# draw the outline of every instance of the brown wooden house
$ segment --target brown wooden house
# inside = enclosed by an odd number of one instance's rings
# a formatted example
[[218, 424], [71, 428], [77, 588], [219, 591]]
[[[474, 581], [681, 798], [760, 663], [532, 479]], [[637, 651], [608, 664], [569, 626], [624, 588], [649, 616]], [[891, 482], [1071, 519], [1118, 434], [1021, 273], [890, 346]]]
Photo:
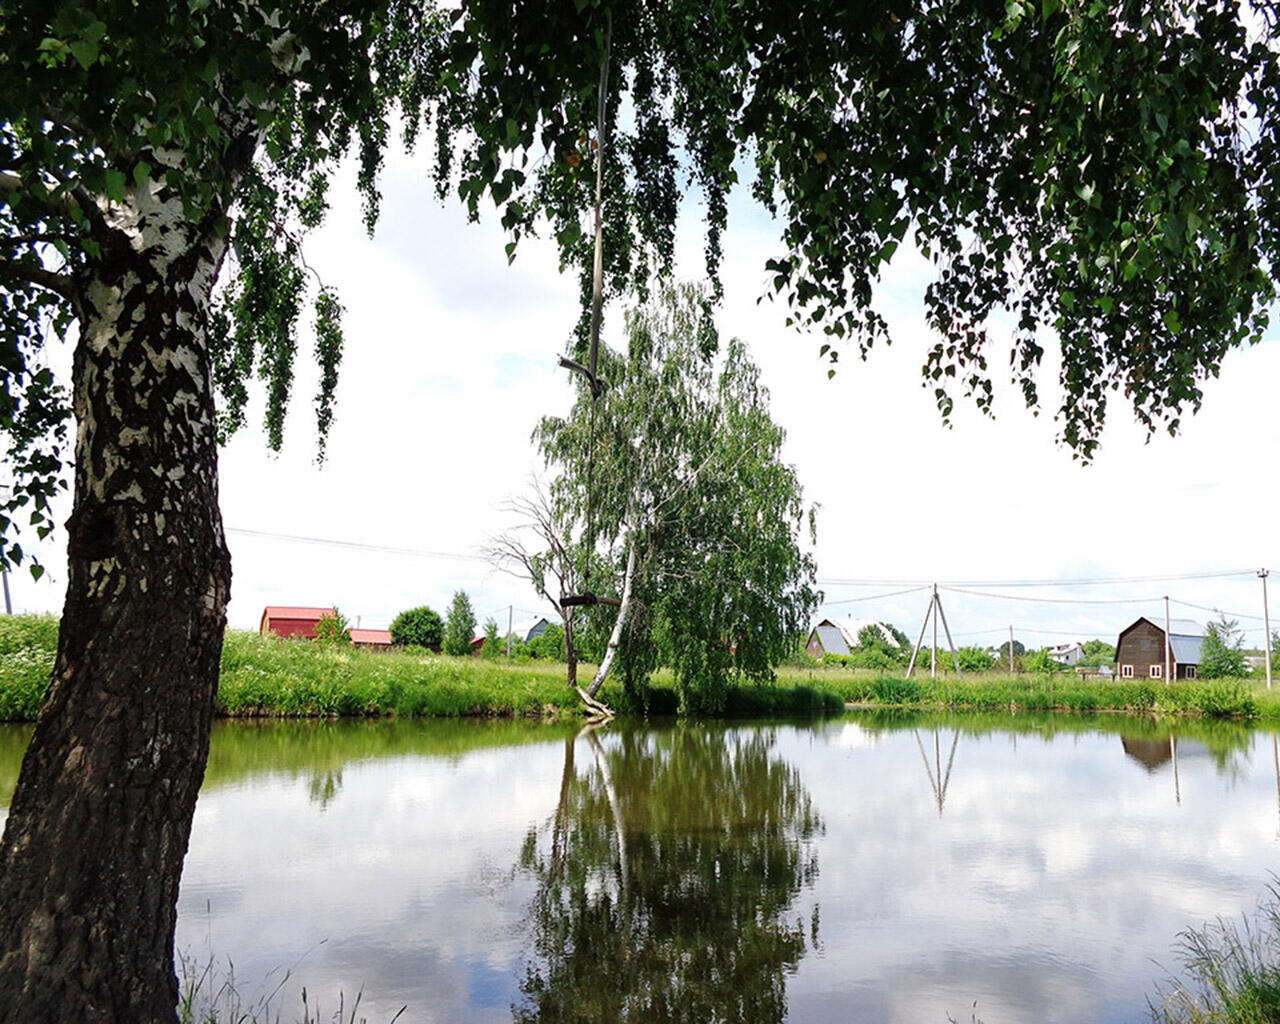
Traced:
[[[1166, 657], [1164, 625], [1143, 616], [1119, 634], [1116, 658], [1116, 677], [1120, 679], [1164, 679]], [[1201, 644], [1204, 638], [1204, 628], [1192, 620], [1172, 619], [1169, 630], [1169, 655], [1173, 679], [1190, 679], [1196, 677], [1201, 659]]]

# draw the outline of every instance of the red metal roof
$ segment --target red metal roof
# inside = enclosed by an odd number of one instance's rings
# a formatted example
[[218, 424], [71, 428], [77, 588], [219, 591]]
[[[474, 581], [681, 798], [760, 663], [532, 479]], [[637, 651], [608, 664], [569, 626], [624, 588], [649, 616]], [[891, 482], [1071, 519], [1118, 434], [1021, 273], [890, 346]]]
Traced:
[[317, 619], [334, 614], [334, 607], [303, 607], [281, 606], [267, 606], [264, 610], [264, 617], [295, 619]]
[[348, 633], [353, 644], [391, 645], [392, 641], [389, 630], [377, 629], [365, 629], [351, 628]]

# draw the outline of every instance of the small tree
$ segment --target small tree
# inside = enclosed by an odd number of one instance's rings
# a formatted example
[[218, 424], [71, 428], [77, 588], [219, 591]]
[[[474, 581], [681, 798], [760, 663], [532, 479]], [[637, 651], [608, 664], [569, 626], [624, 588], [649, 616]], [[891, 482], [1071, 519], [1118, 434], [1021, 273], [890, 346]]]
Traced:
[[562, 662], [566, 660], [566, 648], [565, 631], [559, 624], [549, 623], [543, 632], [529, 642], [527, 646], [530, 654], [535, 658]]
[[317, 623], [315, 632], [316, 640], [327, 643], [340, 644], [350, 644], [349, 620], [335, 607], [331, 613], [321, 617]]
[[454, 656], [465, 656], [471, 654], [471, 642], [475, 635], [476, 625], [476, 618], [469, 598], [465, 592], [459, 590], [454, 596], [448, 612], [444, 628], [443, 648], [444, 653]]
[[1098, 639], [1086, 641], [1082, 644], [1082, 656], [1077, 664], [1083, 666], [1090, 667], [1113, 664], [1116, 659], [1116, 649], [1114, 645]]
[[436, 651], [440, 650], [443, 639], [444, 629], [443, 623], [437, 612], [426, 605], [400, 612], [391, 624], [390, 631], [393, 644], [404, 646], [416, 646]]
[[896, 667], [900, 659], [901, 648], [890, 644], [887, 631], [880, 624], [872, 624], [863, 627], [858, 633], [856, 647], [851, 653], [850, 663], [856, 667], [880, 670], [889, 670]]
[[1219, 620], [1208, 624], [1201, 649], [1200, 675], [1206, 678], [1241, 678], [1248, 674], [1243, 649], [1243, 635], [1239, 628], [1238, 620], [1228, 620], [1225, 615], [1220, 615]]
[[957, 649], [957, 656], [962, 672], [984, 672], [993, 668], [996, 659], [985, 649], [975, 646], [967, 646]]
[[1047, 649], [1039, 649], [1026, 655], [1023, 661], [1024, 671], [1036, 673], [1051, 673], [1064, 670], [1065, 666], [1051, 657]]
[[484, 622], [484, 640], [480, 653], [483, 658], [493, 660], [501, 657], [506, 652], [506, 642], [504, 637], [500, 636], [498, 622], [491, 617]]

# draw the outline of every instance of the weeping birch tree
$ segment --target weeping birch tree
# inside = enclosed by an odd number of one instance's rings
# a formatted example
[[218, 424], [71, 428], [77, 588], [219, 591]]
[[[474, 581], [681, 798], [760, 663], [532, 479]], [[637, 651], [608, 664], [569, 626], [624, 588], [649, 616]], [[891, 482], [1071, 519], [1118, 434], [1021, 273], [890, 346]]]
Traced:
[[[519, 502], [529, 531], [508, 534], [496, 547], [508, 563], [523, 569], [565, 622], [570, 645], [570, 685], [577, 685], [573, 651], [587, 630], [599, 637], [599, 668], [579, 693], [592, 710], [605, 711], [597, 698], [605, 678], [617, 666], [631, 702], [644, 701], [648, 676], [661, 661], [674, 670], [682, 711], [718, 710], [732, 678], [767, 682], [816, 607], [813, 560], [801, 544], [804, 529], [813, 525], [795, 470], [780, 458], [784, 432], [770, 417], [767, 393], [742, 341], [719, 344], [697, 288], [664, 287], [654, 301], [627, 314], [627, 352], [604, 354], [601, 371], [609, 385], [595, 402], [585, 383], [569, 415], [543, 419], [536, 436], [553, 478], [547, 494]], [[585, 593], [586, 605], [572, 602]]]

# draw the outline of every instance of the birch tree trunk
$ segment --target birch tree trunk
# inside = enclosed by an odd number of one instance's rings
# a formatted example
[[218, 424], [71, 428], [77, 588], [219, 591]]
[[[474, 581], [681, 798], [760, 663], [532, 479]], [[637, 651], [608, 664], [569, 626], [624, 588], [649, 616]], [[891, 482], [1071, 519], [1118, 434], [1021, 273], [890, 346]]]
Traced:
[[91, 278], [77, 283], [81, 336], [74, 359], [73, 384], [77, 427], [74, 510], [69, 523], [69, 579], [52, 682], [20, 774], [0, 848], [0, 1017], [7, 1022], [173, 1022], [178, 993], [172, 962], [178, 885], [206, 760], [230, 580], [230, 565], [218, 505], [215, 422], [205, 316], [224, 245], [212, 232], [200, 233], [184, 221], [180, 210], [139, 189], [130, 207], [108, 210], [114, 240]]

